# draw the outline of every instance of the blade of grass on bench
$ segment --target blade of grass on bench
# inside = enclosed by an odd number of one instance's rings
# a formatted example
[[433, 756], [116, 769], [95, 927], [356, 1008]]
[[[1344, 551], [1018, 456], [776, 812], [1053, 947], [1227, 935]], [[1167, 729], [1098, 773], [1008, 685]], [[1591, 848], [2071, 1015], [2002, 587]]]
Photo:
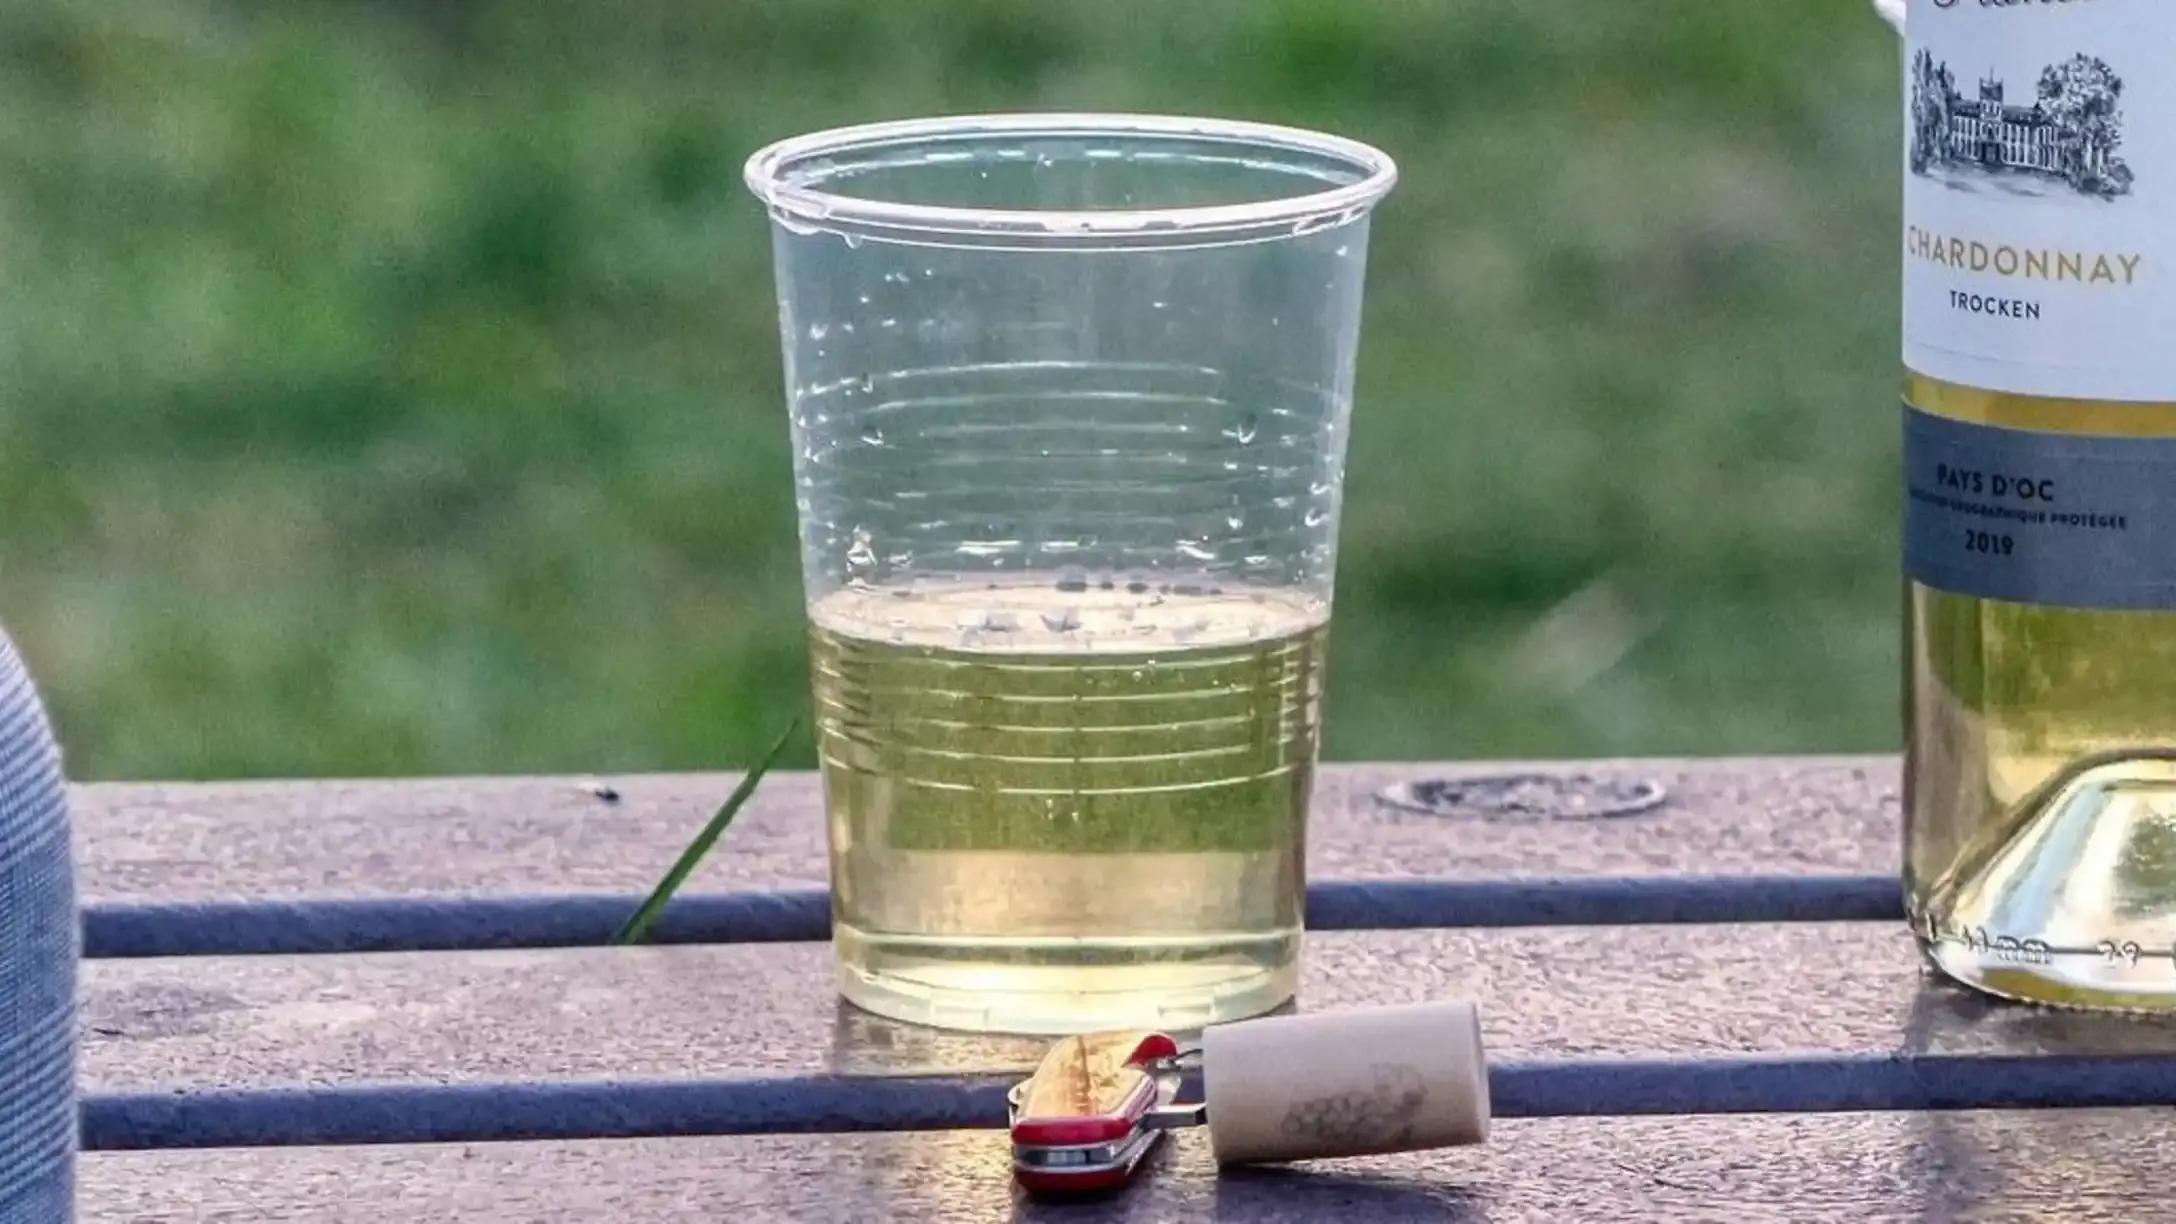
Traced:
[[775, 763], [800, 725], [797, 717], [755, 766], [750, 769], [723, 804], [675, 862], [648, 897], [612, 938], [615, 945], [638, 944], [647, 934], [664, 906], [723, 833], [741, 808], [753, 794], [761, 779]]

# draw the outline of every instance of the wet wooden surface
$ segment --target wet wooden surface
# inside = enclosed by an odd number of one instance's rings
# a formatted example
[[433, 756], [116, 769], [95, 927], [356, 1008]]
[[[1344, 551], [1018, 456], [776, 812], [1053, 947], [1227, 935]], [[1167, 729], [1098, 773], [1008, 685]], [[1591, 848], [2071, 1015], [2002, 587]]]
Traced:
[[[217, 951], [221, 928], [278, 927], [315, 905], [386, 902], [412, 929], [450, 923], [447, 950], [295, 955], [146, 956], [119, 938], [83, 966], [81, 1016], [87, 1135], [95, 1148], [82, 1161], [82, 1219], [375, 1221], [391, 1213], [446, 1220], [1292, 1220], [2144, 1220], [2160, 1218], [2173, 1134], [2166, 1110], [2083, 1106], [2176, 1103], [2176, 1024], [1998, 1005], [1932, 979], [1898, 920], [1875, 917], [1898, 858], [1894, 761], [1851, 758], [1326, 767], [1310, 838], [1310, 879], [1346, 904], [1374, 881], [1418, 890], [1410, 907], [1348, 905], [1341, 929], [1310, 932], [1299, 1007], [1312, 1010], [1457, 997], [1481, 1003], [1500, 1120], [1487, 1148], [1218, 1175], [1198, 1134], [1177, 1135], [1143, 1181], [1117, 1201], [1059, 1211], [1015, 1199], [994, 1094], [1044, 1048], [1033, 1039], [937, 1033], [868, 1017], [836, 1001], [828, 944], [808, 941], [507, 948], [475, 941], [475, 906], [608, 907], [648, 887], [733, 784], [730, 775], [79, 787], [76, 812], [88, 922], [194, 923]], [[689, 888], [821, 909], [824, 874], [819, 792], [808, 774], [774, 776]], [[1605, 820], [1420, 814], [1378, 801], [1396, 783], [1536, 771], [1666, 787], [1659, 809]], [[1533, 904], [1533, 897], [1609, 897], [1621, 885], [1645, 919], [1622, 925]], [[1770, 921], [1707, 921], [1719, 880], [1737, 897], [1784, 897]], [[1498, 884], [1526, 889], [1515, 905], [1487, 891]]]
[[[845, 1073], [899, 1075], [1027, 1070], [1045, 1045], [1032, 1038], [951, 1034], [879, 1020], [835, 1001], [829, 947], [815, 943], [703, 947], [97, 961], [85, 965], [83, 1070], [94, 1088], [209, 1088], [254, 1084]], [[1454, 998], [1480, 999], [1491, 1060], [1677, 1057], [1807, 1053], [2080, 1054], [2176, 1053], [2176, 1024], [1993, 1005], [1925, 976], [1909, 935], [1896, 923], [1331, 932], [1308, 940], [1300, 1006], [1320, 1010]]]

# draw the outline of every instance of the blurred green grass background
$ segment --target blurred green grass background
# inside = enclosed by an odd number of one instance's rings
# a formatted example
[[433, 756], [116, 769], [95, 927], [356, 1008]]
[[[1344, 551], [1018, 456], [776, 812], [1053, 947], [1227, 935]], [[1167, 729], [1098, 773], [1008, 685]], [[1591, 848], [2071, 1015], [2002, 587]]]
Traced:
[[1381, 144], [1404, 174], [1376, 222], [1346, 506], [1325, 755], [1334, 759], [1887, 749], [1894, 742], [1898, 605], [1895, 514], [1897, 48], [1861, 0], [1535, 0], [1523, 4], [1353, 0], [1144, 0], [1066, 5], [988, 0], [12, 0], [0, 20], [0, 613], [44, 685], [78, 778], [639, 770], [745, 764], [806, 701], [790, 475], [764, 217], [739, 184], [740, 160], [766, 140], [821, 125], [937, 112], [1068, 107], [1203, 112], [1325, 127]]

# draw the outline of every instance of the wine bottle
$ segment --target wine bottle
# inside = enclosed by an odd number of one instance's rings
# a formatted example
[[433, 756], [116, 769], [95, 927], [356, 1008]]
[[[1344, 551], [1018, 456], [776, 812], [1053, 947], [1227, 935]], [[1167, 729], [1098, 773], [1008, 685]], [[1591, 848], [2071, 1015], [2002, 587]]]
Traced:
[[1902, 257], [1905, 678], [1904, 885], [1908, 915], [1925, 954], [1946, 974], [1997, 996], [2093, 1008], [2176, 1009], [2176, 55], [2176, 4], [2163, 0], [1908, 0], [1905, 12]]

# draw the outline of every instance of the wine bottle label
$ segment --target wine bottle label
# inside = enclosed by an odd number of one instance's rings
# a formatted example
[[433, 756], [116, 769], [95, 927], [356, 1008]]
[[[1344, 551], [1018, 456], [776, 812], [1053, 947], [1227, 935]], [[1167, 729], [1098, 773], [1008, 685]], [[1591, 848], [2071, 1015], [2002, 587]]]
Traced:
[[2176, 437], [2116, 437], [2021, 430], [1955, 420], [1906, 406], [1903, 452], [1906, 489], [1905, 563], [1908, 576], [1928, 586], [1963, 595], [2073, 608], [2176, 608]]
[[2176, 3], [2171, 0], [1910, 0], [1906, 25], [1903, 236], [1904, 364], [1922, 375], [1971, 387], [2035, 396], [2118, 401], [2176, 402]]

